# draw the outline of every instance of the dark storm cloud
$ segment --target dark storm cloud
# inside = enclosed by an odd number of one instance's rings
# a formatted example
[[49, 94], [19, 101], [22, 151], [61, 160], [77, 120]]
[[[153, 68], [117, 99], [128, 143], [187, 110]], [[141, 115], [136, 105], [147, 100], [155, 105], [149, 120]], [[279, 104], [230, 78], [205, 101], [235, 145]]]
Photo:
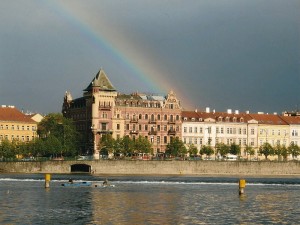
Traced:
[[[155, 67], [159, 68], [160, 75], [182, 91], [182, 102], [188, 108], [202, 108], [209, 106], [218, 110], [234, 109], [269, 112], [295, 109], [296, 105], [300, 103], [298, 87], [300, 82], [300, 2], [296, 0], [280, 1], [275, 0], [253, 1], [232, 0], [222, 1], [177, 1], [88, 1], [64, 1], [64, 6], [74, 10], [74, 14], [85, 18], [102, 32], [116, 32], [121, 40], [129, 40], [135, 45], [121, 50], [125, 52], [135, 50]], [[44, 1], [3, 1], [0, 8], [0, 104], [12, 104], [18, 107], [42, 112], [59, 111], [61, 106], [63, 94], [66, 90], [71, 90], [77, 98], [100, 67], [104, 67], [116, 87], [124, 91], [136, 91], [131, 88], [137, 86], [142, 89], [148, 87], [135, 78], [136, 83], [126, 84], [119, 78], [132, 71], [124, 64], [118, 64], [102, 49], [97, 48], [81, 35], [79, 29], [50, 7], [52, 2]], [[100, 21], [104, 19], [109, 26], [104, 28]], [[133, 63], [139, 59], [132, 57]]]

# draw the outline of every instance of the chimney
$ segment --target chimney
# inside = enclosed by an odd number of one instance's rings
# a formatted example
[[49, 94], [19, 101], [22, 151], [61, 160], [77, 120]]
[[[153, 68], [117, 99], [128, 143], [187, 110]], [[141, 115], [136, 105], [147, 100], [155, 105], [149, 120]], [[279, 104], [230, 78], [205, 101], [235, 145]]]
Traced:
[[210, 113], [210, 108], [208, 107], [206, 107], [206, 113]]
[[232, 114], [232, 110], [231, 109], [227, 109], [227, 113], [230, 114]]
[[239, 110], [235, 110], [235, 114], [239, 114]]

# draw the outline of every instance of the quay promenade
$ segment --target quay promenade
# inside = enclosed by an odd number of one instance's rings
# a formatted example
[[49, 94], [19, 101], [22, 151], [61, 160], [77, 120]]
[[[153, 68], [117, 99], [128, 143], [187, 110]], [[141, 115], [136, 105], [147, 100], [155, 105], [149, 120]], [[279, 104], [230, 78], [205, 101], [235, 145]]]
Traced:
[[242, 176], [300, 176], [300, 162], [296, 161], [279, 162], [273, 161], [220, 161], [138, 161], [116, 160], [95, 160], [91, 161], [55, 161], [33, 162], [0, 162], [0, 173], [62, 173], [79, 173], [81, 172], [93, 174], [137, 175], [190, 175], [194, 176], [200, 175], [225, 176], [229, 175]]

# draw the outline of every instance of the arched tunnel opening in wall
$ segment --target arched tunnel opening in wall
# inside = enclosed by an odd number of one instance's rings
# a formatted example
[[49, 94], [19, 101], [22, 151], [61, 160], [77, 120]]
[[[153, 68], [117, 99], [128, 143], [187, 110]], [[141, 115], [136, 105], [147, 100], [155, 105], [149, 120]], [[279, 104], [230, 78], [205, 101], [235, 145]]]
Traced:
[[86, 164], [75, 164], [71, 165], [71, 172], [77, 172], [90, 173], [91, 171], [91, 166]]

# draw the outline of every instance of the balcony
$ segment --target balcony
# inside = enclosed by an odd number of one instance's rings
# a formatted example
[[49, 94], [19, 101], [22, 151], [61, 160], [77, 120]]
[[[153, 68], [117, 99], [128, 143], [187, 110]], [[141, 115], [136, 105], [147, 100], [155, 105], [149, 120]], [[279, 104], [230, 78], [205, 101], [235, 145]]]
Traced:
[[99, 105], [99, 110], [103, 110], [110, 111], [112, 107], [108, 105]]
[[174, 120], [168, 120], [168, 124], [175, 124], [177, 122]]
[[131, 120], [130, 118], [130, 123], [138, 123], [138, 119], [134, 118], [132, 118]]
[[155, 120], [149, 120], [149, 124], [156, 124], [158, 122]]
[[150, 131], [149, 130], [148, 135], [157, 135], [157, 131]]
[[131, 129], [130, 134], [138, 134], [138, 131], [134, 130], [132, 130]]
[[168, 133], [168, 135], [176, 135], [176, 131], [174, 130], [169, 130]]
[[111, 130], [107, 130], [99, 129], [98, 128], [97, 133], [104, 134], [111, 134], [114, 132]]

